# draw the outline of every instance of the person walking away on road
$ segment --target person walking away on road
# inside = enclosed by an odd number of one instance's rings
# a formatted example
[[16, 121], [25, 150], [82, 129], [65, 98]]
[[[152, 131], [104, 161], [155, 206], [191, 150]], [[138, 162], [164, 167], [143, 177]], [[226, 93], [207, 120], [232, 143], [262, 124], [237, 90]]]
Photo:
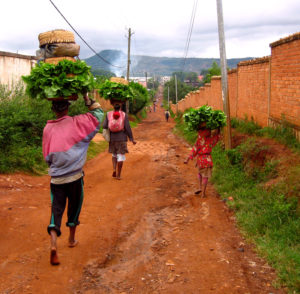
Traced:
[[187, 164], [190, 159], [197, 157], [196, 166], [198, 169], [199, 186], [201, 188], [195, 192], [195, 194], [201, 194], [202, 198], [206, 197], [206, 190], [208, 179], [211, 177], [213, 164], [211, 153], [212, 152], [212, 148], [216, 145], [220, 138], [220, 129], [212, 131], [204, 126], [200, 126], [198, 133], [198, 137], [196, 142], [192, 149], [191, 153], [184, 163]]
[[133, 144], [137, 144], [134, 140], [132, 132], [127, 114], [121, 110], [122, 102], [118, 101], [113, 101], [112, 103], [115, 110], [108, 112], [103, 124], [103, 129], [109, 129], [110, 133], [109, 152], [112, 153], [112, 158], [113, 172], [112, 177], [118, 180], [122, 179], [121, 178], [121, 173], [124, 161], [126, 160], [125, 153], [128, 153], [127, 144], [128, 138]]
[[169, 110], [166, 110], [165, 113], [165, 118], [168, 123], [169, 116], [170, 118], [170, 114]]
[[51, 192], [51, 216], [50, 223], [47, 229], [51, 239], [50, 262], [53, 266], [60, 264], [57, 252], [57, 238], [62, 234], [60, 229], [62, 217], [66, 206], [66, 201], [68, 198], [67, 217], [68, 219], [66, 224], [69, 228], [69, 234], [68, 247], [75, 247], [78, 243], [75, 238], [75, 234], [76, 228], [79, 224], [79, 216], [83, 200], [83, 167], [86, 160], [87, 150], [90, 142], [98, 131], [103, 120], [104, 114], [99, 103], [89, 99], [87, 93], [84, 97], [86, 107], [87, 105], [90, 112], [72, 117], [68, 116], [68, 111], [70, 103], [66, 100], [52, 102], [52, 107], [57, 119], [48, 121], [43, 131], [43, 155], [49, 166], [49, 174], [51, 178], [50, 188]]

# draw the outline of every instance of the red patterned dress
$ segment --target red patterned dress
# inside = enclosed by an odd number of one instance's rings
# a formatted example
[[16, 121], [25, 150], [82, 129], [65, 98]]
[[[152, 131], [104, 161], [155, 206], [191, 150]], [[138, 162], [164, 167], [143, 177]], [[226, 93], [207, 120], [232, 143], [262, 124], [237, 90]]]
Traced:
[[189, 159], [197, 158], [196, 166], [200, 169], [212, 167], [213, 165], [212, 157], [211, 156], [212, 148], [216, 145], [220, 138], [220, 134], [218, 133], [214, 134], [213, 136], [209, 135], [209, 130], [200, 130], [198, 133], [198, 138], [193, 148], [189, 157]]

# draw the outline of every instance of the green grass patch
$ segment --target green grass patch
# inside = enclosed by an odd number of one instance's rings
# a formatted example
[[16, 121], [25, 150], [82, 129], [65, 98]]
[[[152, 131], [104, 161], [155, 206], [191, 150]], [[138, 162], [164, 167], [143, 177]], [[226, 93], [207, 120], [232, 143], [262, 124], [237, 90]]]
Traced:
[[259, 175], [260, 181], [256, 178], [250, 177], [241, 168], [239, 164], [232, 165], [225, 151], [219, 145], [213, 150], [214, 170], [212, 180], [216, 189], [222, 198], [233, 197], [234, 201], [227, 202], [229, 206], [234, 209], [239, 226], [247, 238], [256, 244], [259, 253], [266, 258], [270, 265], [276, 269], [281, 284], [288, 287], [291, 292], [300, 290], [300, 223], [299, 212], [297, 208], [298, 199], [294, 196], [286, 197], [283, 190], [274, 188], [267, 190], [263, 189], [259, 184], [264, 177]]
[[262, 128], [256, 123], [252, 120], [250, 120], [246, 117], [244, 120], [235, 118], [231, 118], [231, 126], [241, 133], [258, 136], [262, 136], [275, 139], [277, 141], [289, 147], [298, 153], [300, 153], [300, 143], [295, 136], [292, 129], [288, 123], [283, 118], [283, 122], [282, 126], [274, 127], [276, 128], [266, 127]]
[[105, 151], [108, 146], [108, 142], [104, 141], [96, 142], [91, 141], [89, 145], [88, 151], [87, 154], [87, 160], [89, 160], [95, 157], [99, 154]]

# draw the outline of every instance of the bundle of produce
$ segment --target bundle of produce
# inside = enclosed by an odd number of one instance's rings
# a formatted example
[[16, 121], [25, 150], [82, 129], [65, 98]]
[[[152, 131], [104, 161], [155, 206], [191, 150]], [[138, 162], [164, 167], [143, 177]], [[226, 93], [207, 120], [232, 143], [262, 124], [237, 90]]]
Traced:
[[133, 96], [133, 94], [128, 84], [122, 83], [107, 80], [100, 86], [99, 91], [100, 96], [107, 100], [114, 101], [119, 101], [124, 102], [127, 100], [131, 100]]
[[220, 128], [226, 125], [226, 116], [224, 112], [220, 110], [213, 110], [210, 106], [204, 105], [197, 109], [191, 109], [183, 115], [184, 119], [184, 120], [187, 126], [188, 130], [198, 130], [200, 126], [206, 126], [206, 128], [211, 129], [215, 129]]
[[61, 100], [66, 99], [71, 100], [75, 100], [79, 97], [83, 97], [84, 94], [93, 90], [94, 78], [90, 71], [90, 67], [83, 61], [77, 60], [76, 62], [63, 58], [56, 64], [41, 62], [34, 67], [31, 71], [31, 75], [21, 77], [27, 85], [26, 92], [31, 98], [36, 98], [38, 99], [45, 98], [49, 100]]
[[59, 57], [67, 56], [72, 57], [78, 56], [80, 51], [80, 46], [75, 43], [74, 33], [64, 30], [54, 30], [39, 34], [38, 38], [40, 45], [40, 49], [36, 53], [38, 59], [43, 60], [46, 58]]

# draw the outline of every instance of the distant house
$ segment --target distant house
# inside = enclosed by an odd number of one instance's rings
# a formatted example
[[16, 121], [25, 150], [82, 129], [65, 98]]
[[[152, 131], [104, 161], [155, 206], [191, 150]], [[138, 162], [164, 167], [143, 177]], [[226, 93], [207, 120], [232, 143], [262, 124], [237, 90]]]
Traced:
[[171, 76], [162, 76], [161, 79], [161, 83], [163, 84], [170, 81], [171, 80]]
[[132, 81], [133, 81], [140, 84], [146, 88], [146, 77], [130, 77], [129, 80]]
[[6, 85], [10, 88], [15, 84], [21, 81], [22, 75], [29, 75], [33, 66], [37, 63], [37, 59], [35, 56], [31, 56], [14, 53], [0, 51], [0, 84]]

